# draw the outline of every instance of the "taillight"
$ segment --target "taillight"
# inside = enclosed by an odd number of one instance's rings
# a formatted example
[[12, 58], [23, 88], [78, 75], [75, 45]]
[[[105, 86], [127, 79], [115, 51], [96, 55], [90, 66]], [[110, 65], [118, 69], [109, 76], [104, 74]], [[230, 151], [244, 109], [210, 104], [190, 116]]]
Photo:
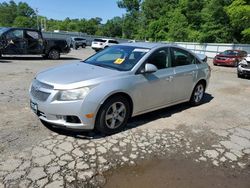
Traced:
[[100, 45], [103, 45], [103, 43], [100, 43]]

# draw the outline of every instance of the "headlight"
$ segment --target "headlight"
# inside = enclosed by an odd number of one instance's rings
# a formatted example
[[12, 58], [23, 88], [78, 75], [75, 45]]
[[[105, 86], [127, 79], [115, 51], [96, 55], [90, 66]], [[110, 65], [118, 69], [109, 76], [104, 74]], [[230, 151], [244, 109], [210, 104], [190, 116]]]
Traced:
[[80, 100], [84, 99], [88, 93], [89, 93], [90, 89], [89, 87], [86, 87], [77, 89], [69, 90], [60, 91], [58, 94], [57, 100], [62, 101]]

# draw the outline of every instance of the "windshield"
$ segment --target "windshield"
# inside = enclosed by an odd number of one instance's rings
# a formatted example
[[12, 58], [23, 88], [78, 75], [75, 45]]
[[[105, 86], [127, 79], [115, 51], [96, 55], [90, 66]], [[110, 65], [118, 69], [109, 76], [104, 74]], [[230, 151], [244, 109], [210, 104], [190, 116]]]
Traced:
[[94, 65], [103, 67], [117, 70], [122, 71], [127, 71], [132, 69], [137, 63], [149, 50], [149, 49], [144, 48], [140, 48], [128, 46], [122, 46], [118, 45], [120, 46], [114, 46], [107, 48], [100, 52], [94, 55], [88, 59], [83, 62]]
[[0, 35], [1, 35], [9, 29], [7, 28], [0, 28]]
[[223, 52], [222, 51], [221, 55], [226, 55], [233, 56], [237, 56], [238, 55], [238, 51], [228, 50]]

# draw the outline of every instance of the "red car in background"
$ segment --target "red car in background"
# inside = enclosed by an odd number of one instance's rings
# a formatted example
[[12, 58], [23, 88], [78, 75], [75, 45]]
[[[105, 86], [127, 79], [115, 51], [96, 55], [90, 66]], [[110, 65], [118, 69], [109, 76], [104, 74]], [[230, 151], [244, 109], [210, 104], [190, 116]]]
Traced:
[[233, 66], [237, 67], [239, 62], [245, 57], [247, 56], [247, 52], [246, 51], [236, 50], [227, 50], [215, 56], [213, 60], [213, 64], [216, 65], [220, 65]]

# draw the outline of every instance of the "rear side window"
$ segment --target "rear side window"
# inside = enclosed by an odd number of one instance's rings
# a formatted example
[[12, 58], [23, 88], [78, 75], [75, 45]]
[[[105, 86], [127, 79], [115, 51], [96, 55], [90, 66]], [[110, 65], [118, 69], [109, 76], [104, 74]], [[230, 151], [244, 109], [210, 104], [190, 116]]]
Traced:
[[118, 41], [113, 40], [109, 40], [109, 43], [116, 44], [118, 44]]
[[174, 67], [178, 66], [182, 66], [194, 64], [196, 63], [196, 60], [194, 56], [188, 52], [184, 50], [177, 48], [172, 48], [171, 52], [172, 54], [172, 64]]
[[105, 43], [106, 41], [107, 40], [99, 39], [94, 39], [94, 42], [101, 42]]
[[246, 57], [247, 56], [247, 52], [245, 51], [240, 51], [239, 54], [240, 57]]
[[76, 38], [73, 40], [78, 41], [84, 41], [86, 39], [80, 38]]

